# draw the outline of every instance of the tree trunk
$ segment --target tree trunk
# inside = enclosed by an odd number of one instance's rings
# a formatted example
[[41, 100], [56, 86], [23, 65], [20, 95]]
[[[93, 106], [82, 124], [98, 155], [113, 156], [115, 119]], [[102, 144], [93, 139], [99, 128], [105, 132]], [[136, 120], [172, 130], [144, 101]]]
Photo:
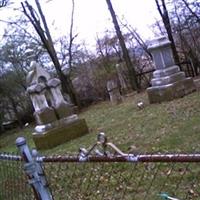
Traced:
[[23, 127], [23, 123], [22, 123], [20, 115], [17, 108], [17, 105], [14, 99], [10, 96], [8, 96], [9, 99], [12, 107], [13, 109], [13, 113], [14, 111], [15, 116], [17, 119], [18, 123], [21, 129]]
[[0, 8], [7, 6], [9, 4], [9, 0], [1, 0], [0, 3]]
[[139, 85], [137, 79], [136, 72], [134, 68], [130, 58], [129, 53], [126, 47], [123, 35], [122, 34], [116, 17], [115, 12], [113, 8], [112, 4], [110, 0], [106, 0], [113, 22], [116, 31], [117, 37], [118, 37], [122, 52], [123, 52], [123, 58], [126, 64], [129, 74], [129, 78], [132, 89], [135, 90], [139, 91]]
[[[0, 114], [0, 134], [4, 132], [3, 121], [4, 114], [1, 110]], [[2, 111], [2, 108], [0, 108], [1, 109]]]
[[162, 10], [158, 0], [155, 0], [157, 7], [158, 10], [164, 24], [165, 28], [167, 32], [168, 37], [171, 43], [171, 46], [174, 58], [176, 64], [179, 64], [180, 63], [178, 54], [176, 48], [172, 33], [172, 30], [170, 21], [167, 8], [165, 2], [165, 0], [161, 0], [162, 6]]
[[137, 32], [135, 29], [130, 26], [129, 26], [126, 24], [122, 24], [131, 34], [137, 42], [142, 48], [150, 58], [151, 60], [153, 59], [151, 54], [149, 50], [148, 51], [148, 47], [147, 45], [141, 37]]

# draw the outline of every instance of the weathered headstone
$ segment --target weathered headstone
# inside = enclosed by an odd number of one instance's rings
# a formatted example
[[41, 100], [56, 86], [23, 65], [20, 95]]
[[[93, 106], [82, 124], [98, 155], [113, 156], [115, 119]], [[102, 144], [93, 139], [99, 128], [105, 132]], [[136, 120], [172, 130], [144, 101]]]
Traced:
[[122, 102], [122, 99], [119, 89], [117, 82], [114, 80], [109, 80], [107, 83], [107, 88], [110, 98], [111, 103], [114, 104], [118, 104]]
[[125, 67], [123, 62], [119, 62], [121, 63], [117, 63], [115, 67], [116, 67], [116, 69], [119, 80], [121, 88], [122, 95], [123, 94], [127, 94], [130, 90], [131, 86], [130, 88], [129, 82], [127, 77], [128, 77], [126, 72]]
[[84, 119], [79, 119], [77, 115], [73, 114], [73, 110], [71, 106], [65, 101], [61, 92], [60, 80], [56, 78], [51, 78], [50, 74], [46, 72], [43, 68], [39, 66], [35, 61], [31, 63], [33, 70], [28, 73], [27, 78], [27, 84], [28, 86], [27, 91], [29, 94], [35, 111], [34, 114], [36, 121], [37, 125], [33, 134], [33, 139], [37, 148], [40, 149], [47, 149], [58, 145], [67, 141], [88, 133], [88, 128], [86, 123]]
[[153, 78], [151, 81], [152, 87], [148, 87], [147, 91], [150, 103], [157, 103], [165, 101], [169, 101], [183, 96], [195, 91], [195, 88], [194, 83], [192, 78], [188, 77], [186, 78], [184, 72], [180, 71], [179, 66], [175, 65], [171, 48], [171, 44], [169, 40], [165, 37], [162, 37], [158, 39], [151, 42], [153, 43], [148, 48], [151, 53], [153, 57], [156, 69], [153, 74]]
[[198, 78], [194, 80], [194, 84], [196, 88], [197, 91], [200, 91], [200, 79]]

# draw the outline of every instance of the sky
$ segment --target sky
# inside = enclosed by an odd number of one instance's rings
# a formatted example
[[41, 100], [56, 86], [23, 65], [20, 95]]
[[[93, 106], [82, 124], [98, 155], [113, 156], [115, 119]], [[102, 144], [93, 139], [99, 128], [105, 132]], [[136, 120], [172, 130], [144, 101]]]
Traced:
[[[95, 45], [95, 39], [97, 35], [102, 36], [106, 29], [112, 29], [113, 26], [110, 14], [107, 7], [106, 0], [75, 0], [74, 32], [78, 34], [77, 40], [82, 41], [84, 40], [88, 45], [93, 46]], [[112, 0], [112, 4], [119, 19], [126, 21], [133, 27], [137, 29], [138, 33], [145, 39], [153, 39], [154, 36], [150, 26], [159, 17], [154, 0]], [[50, 0], [46, 4], [47, 0], [40, 0], [44, 12], [49, 26], [52, 34], [54, 38], [63, 35], [67, 35], [69, 32], [70, 23], [71, 7], [71, 0]], [[0, 19], [6, 20], [9, 17], [14, 17], [17, 11], [13, 11], [12, 7], [13, 8], [20, 7], [20, 0], [13, 0], [14, 2], [10, 9], [0, 9]], [[0, 21], [0, 34], [5, 26]], [[29, 2], [34, 4], [34, 0], [29, 0]]]

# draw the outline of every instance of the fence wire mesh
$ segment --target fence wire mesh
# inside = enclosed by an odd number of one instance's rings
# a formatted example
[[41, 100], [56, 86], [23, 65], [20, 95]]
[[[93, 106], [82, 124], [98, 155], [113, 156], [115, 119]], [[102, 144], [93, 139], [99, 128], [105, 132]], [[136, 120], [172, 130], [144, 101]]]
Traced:
[[27, 200], [34, 199], [31, 189], [27, 183], [27, 180], [23, 170], [23, 162], [21, 161], [21, 157], [12, 153], [0, 153], [0, 200]]
[[[190, 162], [180, 162], [176, 154], [177, 163], [173, 156], [166, 157], [174, 161], [172, 162], [145, 162], [125, 162], [118, 157], [114, 163], [115, 157], [113, 157], [111, 162], [109, 162], [104, 159], [101, 163], [99, 157], [94, 158], [85, 162], [79, 162], [78, 157], [63, 156], [55, 157], [44, 157], [38, 159], [38, 162], [42, 162], [45, 173], [54, 198], [56, 200], [66, 199], [75, 200], [116, 200], [120, 199], [131, 200], [137, 199], [142, 200], [152, 199], [157, 200], [162, 199], [159, 194], [166, 193], [181, 200], [192, 199], [200, 199], [200, 170], [198, 158], [200, 157], [190, 154]], [[0, 200], [27, 200], [34, 199], [33, 191], [32, 190], [23, 171], [23, 163], [20, 156], [16, 156], [12, 154], [0, 154]], [[187, 159], [187, 154], [183, 157]], [[151, 158], [148, 154], [148, 159]]]
[[95, 199], [100, 200], [119, 200], [123, 199], [132, 200], [136, 199], [143, 200], [152, 199], [156, 200], [162, 199], [160, 194], [167, 193], [171, 196], [184, 200], [189, 199], [200, 199], [200, 187], [199, 176], [200, 172], [199, 163], [192, 163], [188, 162], [180, 163], [175, 162], [171, 163], [161, 162], [151, 163], [133, 163], [117, 162], [107, 163], [97, 162], [93, 163], [89, 162], [88, 163], [56, 162], [44, 162], [44, 168], [55, 200], [56, 199], [66, 199], [91, 200]]

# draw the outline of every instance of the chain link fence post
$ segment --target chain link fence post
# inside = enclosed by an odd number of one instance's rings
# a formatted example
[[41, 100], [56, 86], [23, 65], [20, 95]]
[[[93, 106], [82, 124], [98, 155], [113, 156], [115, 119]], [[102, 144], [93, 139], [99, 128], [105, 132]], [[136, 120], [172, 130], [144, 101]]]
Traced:
[[41, 164], [36, 161], [37, 153], [36, 151], [31, 152], [26, 142], [25, 138], [21, 137], [20, 137], [16, 139], [16, 144], [18, 148], [25, 163], [24, 166], [24, 170], [29, 180], [28, 181], [31, 186], [33, 189], [35, 197], [38, 200], [53, 200], [53, 198], [49, 188], [48, 187], [45, 175], [42, 167]]

